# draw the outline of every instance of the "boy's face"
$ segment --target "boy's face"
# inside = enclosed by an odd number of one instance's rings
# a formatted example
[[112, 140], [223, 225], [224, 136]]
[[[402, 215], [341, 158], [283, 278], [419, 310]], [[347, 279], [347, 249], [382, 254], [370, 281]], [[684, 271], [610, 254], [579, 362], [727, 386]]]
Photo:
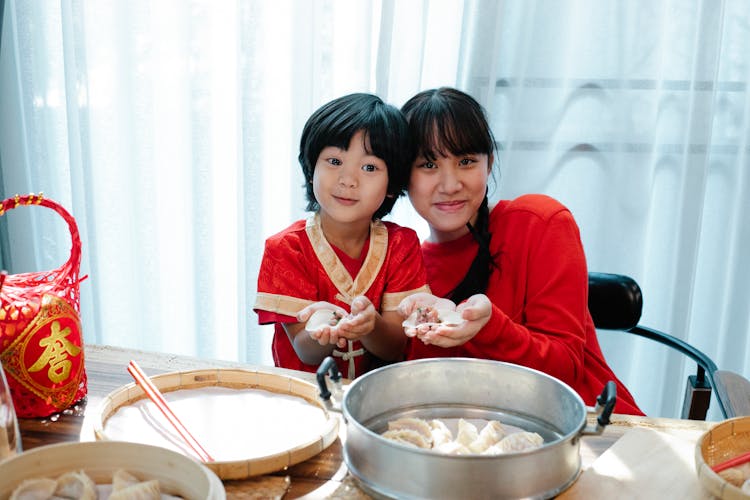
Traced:
[[367, 152], [364, 131], [358, 131], [352, 138], [346, 150], [331, 146], [324, 148], [320, 153], [314, 169], [313, 180], [313, 190], [320, 207], [321, 219], [329, 218], [338, 223], [369, 222], [384, 200], [387, 193], [388, 181], [388, 172], [386, 163], [381, 159]]

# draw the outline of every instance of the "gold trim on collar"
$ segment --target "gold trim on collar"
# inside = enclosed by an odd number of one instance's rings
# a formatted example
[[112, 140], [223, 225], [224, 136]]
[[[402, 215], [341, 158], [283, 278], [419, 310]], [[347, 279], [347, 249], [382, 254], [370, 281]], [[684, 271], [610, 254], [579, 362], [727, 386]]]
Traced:
[[306, 231], [317, 257], [339, 292], [336, 298], [350, 305], [354, 297], [364, 295], [373, 283], [383, 265], [387, 251], [388, 243], [388, 234], [387, 227], [379, 220], [372, 221], [370, 225], [370, 241], [367, 255], [360, 270], [355, 279], [353, 279], [330, 245], [322, 231], [319, 214], [316, 213], [307, 219]]

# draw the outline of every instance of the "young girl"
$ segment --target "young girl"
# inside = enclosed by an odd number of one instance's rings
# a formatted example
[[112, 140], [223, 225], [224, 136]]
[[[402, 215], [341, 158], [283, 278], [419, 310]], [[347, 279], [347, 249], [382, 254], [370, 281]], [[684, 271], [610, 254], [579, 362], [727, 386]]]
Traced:
[[[327, 355], [334, 355], [344, 376], [352, 379], [380, 363], [402, 359], [406, 341], [397, 307], [400, 301], [409, 294], [428, 290], [418, 239], [415, 231], [378, 220], [389, 213], [398, 197], [405, 193], [413, 153], [404, 117], [398, 109], [369, 94], [353, 94], [336, 99], [317, 110], [307, 121], [301, 137], [299, 159], [306, 182], [307, 209], [314, 212], [307, 220], [298, 221], [279, 233], [267, 239], [258, 279], [258, 293], [254, 308], [261, 324], [275, 323], [272, 347], [275, 365], [313, 372]], [[315, 310], [332, 309], [341, 320], [335, 325], [307, 331], [305, 324]]]
[[418, 213], [429, 223], [430, 235], [422, 247], [430, 288], [435, 295], [420, 294], [404, 299], [399, 308], [406, 317], [418, 306], [456, 305], [466, 322], [456, 327], [411, 328], [406, 333], [413, 336], [408, 349], [408, 359], [449, 356], [463, 356], [492, 359], [514, 363], [543, 371], [565, 382], [578, 392], [586, 404], [593, 405], [608, 380], [614, 380], [617, 385], [616, 413], [642, 414], [624, 385], [617, 379], [603, 357], [587, 305], [588, 273], [579, 231], [571, 213], [557, 201], [544, 195], [525, 195], [513, 200], [503, 200], [493, 207], [488, 207], [487, 182], [493, 165], [495, 143], [483, 109], [472, 97], [456, 89], [442, 88], [418, 93], [403, 106], [418, 153], [412, 169], [408, 192], [410, 201]]

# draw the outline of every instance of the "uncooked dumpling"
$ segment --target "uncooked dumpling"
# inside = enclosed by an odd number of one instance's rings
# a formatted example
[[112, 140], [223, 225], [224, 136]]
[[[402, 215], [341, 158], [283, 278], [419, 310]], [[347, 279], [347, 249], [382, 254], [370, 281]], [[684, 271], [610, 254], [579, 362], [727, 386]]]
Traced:
[[392, 421], [388, 422], [388, 430], [410, 429], [422, 435], [428, 442], [432, 443], [432, 431], [430, 425], [425, 420], [418, 418], [405, 417]]
[[113, 491], [108, 500], [161, 500], [161, 493], [158, 480], [148, 480], [150, 481], [141, 482]]
[[430, 325], [457, 326], [464, 322], [460, 312], [450, 309], [444, 309], [426, 306], [415, 309], [403, 322], [402, 326], [406, 328], [414, 328], [418, 325]]
[[472, 452], [480, 454], [492, 446], [498, 443], [505, 435], [505, 431], [503, 426], [499, 421], [491, 420], [483, 428], [476, 439], [467, 446]]
[[471, 450], [457, 441], [449, 441], [441, 444], [435, 447], [434, 446], [434, 450], [441, 453], [453, 455], [465, 455], [472, 454]]
[[54, 493], [56, 497], [79, 500], [97, 500], [97, 494], [96, 485], [90, 477], [84, 471], [73, 471], [61, 475], [57, 480], [57, 486]]
[[443, 421], [436, 419], [432, 419], [429, 424], [432, 438], [433, 448], [440, 448], [442, 445], [453, 442], [453, 434]]
[[308, 332], [312, 332], [327, 326], [331, 327], [336, 326], [343, 316], [331, 309], [319, 309], [314, 312], [307, 321], [305, 328]]
[[499, 454], [517, 452], [529, 450], [541, 447], [544, 441], [541, 435], [537, 433], [524, 431], [511, 433], [506, 436], [496, 444], [485, 450], [484, 454]]
[[384, 438], [397, 442], [425, 449], [431, 449], [431, 442], [423, 435], [415, 430], [402, 428], [403, 429], [391, 429], [382, 434]]
[[58, 483], [55, 480], [47, 478], [36, 478], [34, 479], [28, 479], [24, 481], [18, 486], [14, 490], [10, 496], [10, 500], [47, 500], [51, 498], [54, 493]]
[[118, 469], [113, 473], [112, 480], [112, 487], [113, 491], [120, 490], [139, 483], [140, 480], [127, 471], [123, 469]]
[[475, 425], [463, 419], [459, 419], [458, 424], [458, 433], [456, 439], [457, 442], [464, 446], [468, 448], [479, 436], [478, 431]]

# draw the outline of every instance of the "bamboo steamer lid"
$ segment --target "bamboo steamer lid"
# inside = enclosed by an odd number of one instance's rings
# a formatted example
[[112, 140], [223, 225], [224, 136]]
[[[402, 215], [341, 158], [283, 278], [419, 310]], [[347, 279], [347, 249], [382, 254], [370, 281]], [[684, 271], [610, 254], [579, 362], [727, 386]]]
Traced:
[[[277, 453], [238, 459], [225, 460], [212, 453], [217, 460], [203, 463], [223, 480], [240, 479], [271, 473], [304, 461], [320, 453], [334, 442], [338, 436], [339, 417], [329, 412], [318, 399], [318, 387], [313, 384], [294, 377], [250, 369], [229, 368], [196, 370], [166, 373], [150, 377], [153, 383], [165, 395], [172, 391], [198, 389], [209, 387], [222, 387], [234, 389], [256, 389], [286, 396], [293, 396], [314, 407], [320, 411], [324, 420], [324, 425], [312, 428], [296, 442]], [[92, 423], [97, 440], [106, 440], [111, 439], [106, 430], [107, 421], [120, 409], [143, 400], [146, 396], [142, 389], [133, 382], [115, 390], [105, 397]], [[193, 435], [197, 432], [186, 424]], [[264, 411], [261, 407], [254, 411]], [[219, 421], [215, 425], [223, 425]]]

